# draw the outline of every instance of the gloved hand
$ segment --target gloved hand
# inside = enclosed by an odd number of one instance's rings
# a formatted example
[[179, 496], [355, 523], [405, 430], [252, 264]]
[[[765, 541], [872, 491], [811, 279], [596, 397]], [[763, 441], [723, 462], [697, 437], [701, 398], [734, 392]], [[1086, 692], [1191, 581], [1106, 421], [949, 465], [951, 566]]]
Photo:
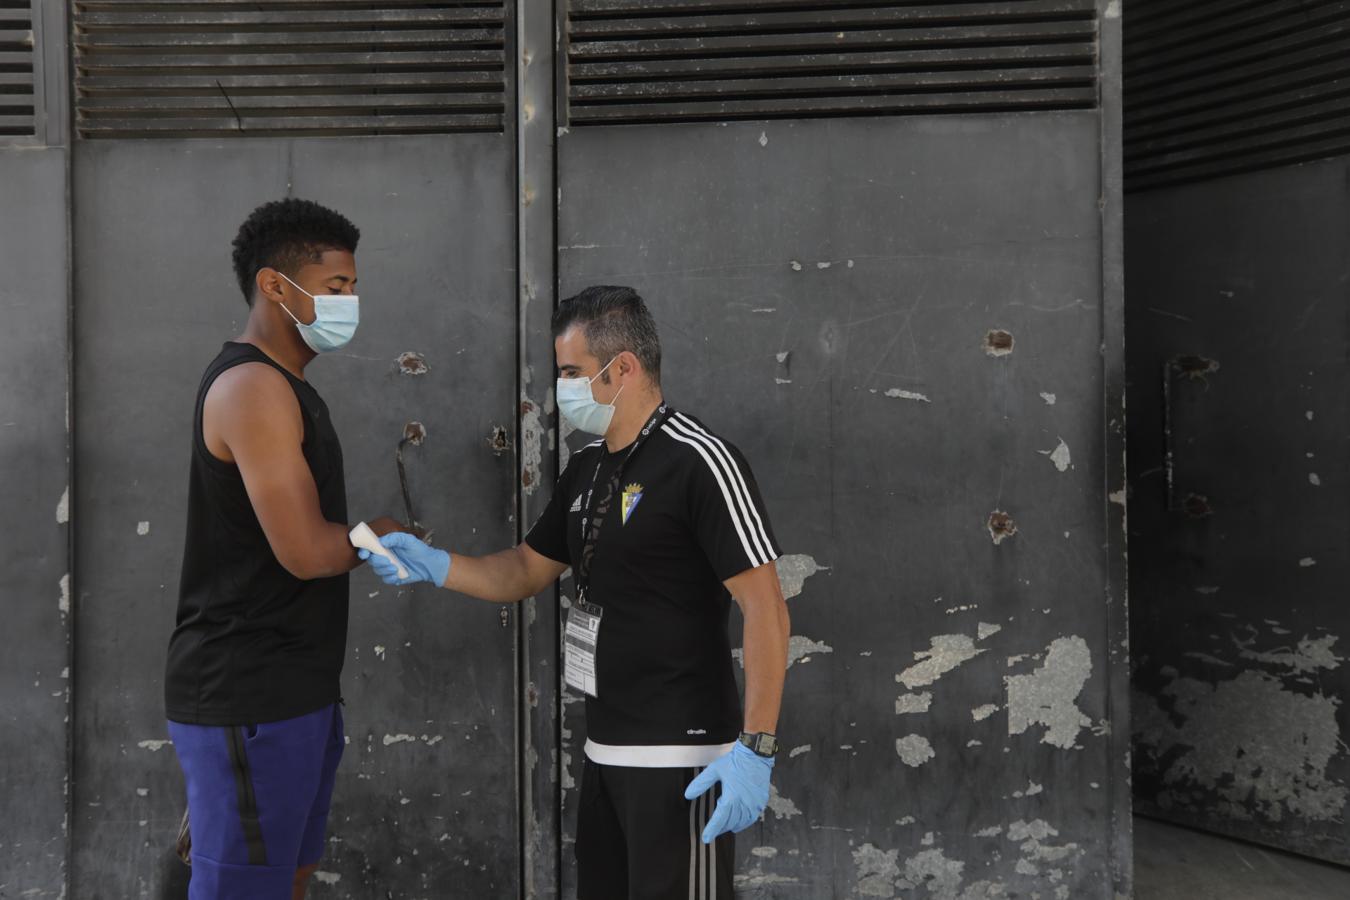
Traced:
[[705, 768], [686, 788], [685, 799], [692, 800], [706, 792], [717, 782], [721, 782], [722, 792], [714, 812], [702, 834], [704, 844], [711, 844], [719, 835], [729, 831], [735, 833], [743, 831], [760, 818], [767, 804], [770, 793], [770, 776], [774, 763], [773, 759], [760, 756], [741, 743], [737, 743], [731, 750]]
[[378, 576], [387, 584], [400, 585], [427, 582], [439, 587], [444, 585], [451, 565], [451, 556], [446, 552], [429, 546], [413, 535], [405, 532], [393, 532], [380, 537], [380, 543], [397, 557], [408, 574], [408, 578], [398, 578], [398, 566], [381, 556], [363, 549], [358, 550], [358, 556], [369, 563]]

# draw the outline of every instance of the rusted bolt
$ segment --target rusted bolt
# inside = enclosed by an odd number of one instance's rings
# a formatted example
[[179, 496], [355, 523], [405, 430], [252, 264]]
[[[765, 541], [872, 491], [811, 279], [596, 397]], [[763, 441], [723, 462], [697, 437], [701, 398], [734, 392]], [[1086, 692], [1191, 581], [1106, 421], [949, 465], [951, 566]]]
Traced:
[[420, 422], [414, 421], [406, 423], [403, 434], [403, 440], [415, 446], [420, 446], [424, 441], [427, 435], [426, 427]]
[[987, 332], [984, 341], [985, 352], [992, 357], [999, 357], [1011, 354], [1014, 348], [1014, 338], [1010, 332], [1000, 329], [995, 329]]
[[522, 485], [525, 487], [529, 487], [533, 485], [535, 478], [533, 471], [528, 466], [522, 470], [521, 479]]
[[1199, 494], [1191, 493], [1185, 497], [1182, 506], [1187, 516], [1194, 518], [1205, 518], [1211, 516], [1214, 512], [1207, 497]]
[[400, 355], [397, 362], [401, 373], [405, 375], [417, 376], [426, 374], [429, 369], [424, 356], [420, 353], [408, 351]]
[[511, 442], [507, 430], [501, 426], [495, 426], [488, 440], [488, 444], [494, 453], [501, 454], [507, 451], [511, 448]]
[[1205, 376], [1219, 370], [1220, 364], [1215, 360], [1195, 355], [1186, 355], [1174, 358], [1171, 362], [1171, 366], [1176, 373], [1192, 380], [1205, 381]]
[[520, 407], [521, 415], [527, 415], [533, 411], [535, 407], [531, 401], [527, 400], [522, 400]]
[[1018, 529], [1016, 524], [1009, 514], [1000, 510], [995, 510], [989, 515], [988, 528], [995, 545], [1001, 544], [1002, 541], [1015, 535]]

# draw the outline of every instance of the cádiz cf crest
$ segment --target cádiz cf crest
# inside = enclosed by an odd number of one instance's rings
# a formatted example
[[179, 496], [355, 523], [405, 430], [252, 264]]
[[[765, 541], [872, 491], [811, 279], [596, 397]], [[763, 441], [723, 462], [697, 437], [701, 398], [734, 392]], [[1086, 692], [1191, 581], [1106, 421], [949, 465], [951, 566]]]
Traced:
[[636, 483], [628, 485], [623, 492], [621, 509], [622, 519], [622, 524], [626, 525], [627, 522], [643, 496], [643, 485]]

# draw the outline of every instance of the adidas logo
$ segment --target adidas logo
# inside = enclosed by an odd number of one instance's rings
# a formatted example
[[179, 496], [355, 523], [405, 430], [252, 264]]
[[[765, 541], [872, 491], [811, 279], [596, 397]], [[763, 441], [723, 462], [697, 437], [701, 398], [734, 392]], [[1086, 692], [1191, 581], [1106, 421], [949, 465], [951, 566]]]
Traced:
[[568, 512], [578, 512], [581, 510], [582, 500], [582, 496], [579, 494], [575, 499]]

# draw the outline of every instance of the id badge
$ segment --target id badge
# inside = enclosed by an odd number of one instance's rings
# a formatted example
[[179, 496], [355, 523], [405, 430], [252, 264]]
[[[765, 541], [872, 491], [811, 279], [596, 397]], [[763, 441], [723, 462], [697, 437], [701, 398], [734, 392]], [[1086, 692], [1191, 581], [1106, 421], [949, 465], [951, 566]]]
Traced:
[[596, 656], [600, 625], [603, 608], [579, 599], [571, 605], [567, 618], [565, 633], [565, 655], [564, 678], [567, 685], [592, 697], [597, 697]]

